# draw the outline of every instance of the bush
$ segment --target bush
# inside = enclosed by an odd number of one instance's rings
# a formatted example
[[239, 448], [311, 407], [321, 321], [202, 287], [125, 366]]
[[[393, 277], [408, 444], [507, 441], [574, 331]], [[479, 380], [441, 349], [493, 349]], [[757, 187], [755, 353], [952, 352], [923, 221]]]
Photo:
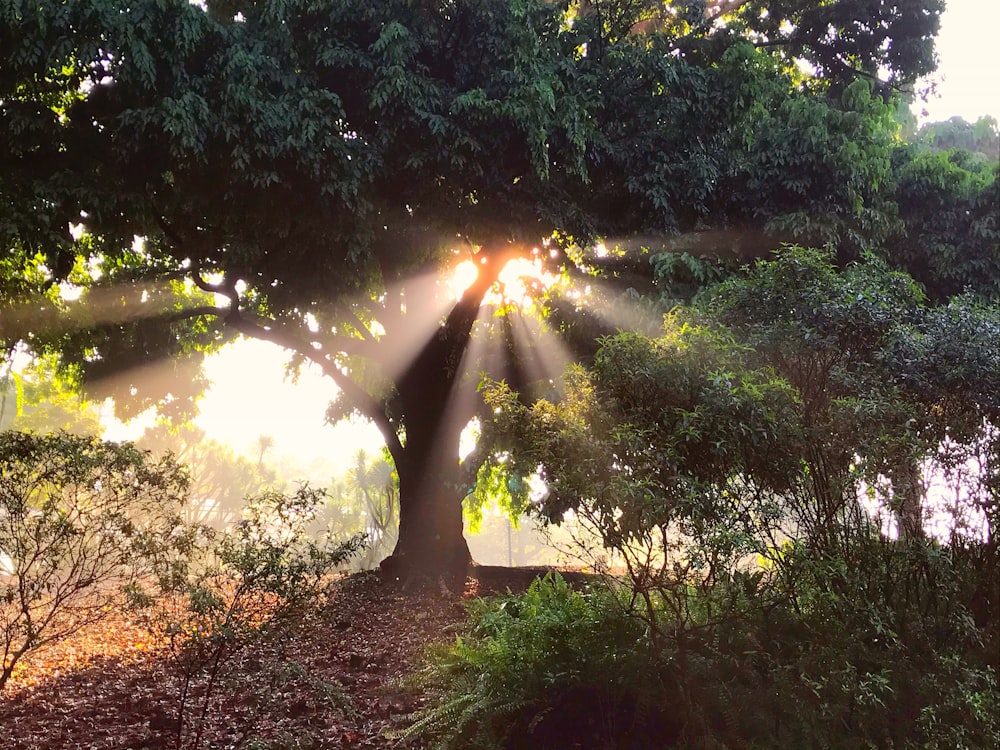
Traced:
[[644, 624], [627, 614], [624, 603], [608, 589], [573, 590], [558, 574], [534, 581], [524, 595], [510, 595], [490, 601], [480, 600], [471, 606], [469, 633], [449, 647], [433, 651], [434, 661], [420, 677], [436, 697], [434, 704], [418, 716], [403, 738], [430, 737], [442, 748], [572, 746], [576, 740], [586, 747], [649, 747], [663, 744], [677, 733], [678, 718], [671, 714], [671, 702], [664, 690]]
[[[790, 547], [781, 564], [786, 567], [780, 579], [737, 574], [702, 593], [719, 617], [703, 628], [695, 621], [674, 635], [683, 638], [687, 658], [678, 677], [685, 683], [692, 741], [709, 736], [716, 747], [869, 748], [993, 747], [1000, 741], [1000, 717], [985, 708], [997, 705], [996, 674], [982, 650], [983, 636], [956, 593], [962, 578], [948, 551], [928, 542], [900, 544], [873, 534], [866, 540], [857, 538], [849, 561], [817, 554], [806, 546]], [[666, 615], [661, 629], [675, 622]]]
[[[678, 587], [671, 603], [658, 593], [651, 595], [654, 617], [631, 582], [613, 592], [605, 588], [576, 592], [557, 577], [536, 581], [526, 593], [474, 605], [467, 637], [433, 653], [433, 664], [420, 676], [433, 695], [432, 705], [420, 713], [404, 737], [432, 738], [442, 748], [616, 747], [731, 748], [979, 748], [1000, 746], [1000, 703], [996, 672], [982, 652], [981, 632], [953, 595], [956, 572], [948, 556], [931, 544], [899, 550], [890, 541], [872, 538], [864, 573], [855, 575], [839, 562], [818, 557], [806, 548], [790, 548], [785, 561], [795, 580], [795, 591], [781, 590], [781, 579], [740, 571], [707, 587]], [[889, 556], [892, 562], [876, 564], [876, 555]]]
[[170, 542], [180, 523], [178, 512], [184, 497], [187, 477], [170, 458], [155, 460], [130, 444], [119, 444], [61, 433], [46, 435], [6, 431], [0, 434], [0, 646], [3, 656], [0, 686], [1, 691], [21, 658], [35, 648], [67, 637], [122, 606], [127, 589], [153, 570], [153, 561]]
[[[325, 704], [331, 704], [328, 686], [318, 685], [289, 658], [284, 647], [309, 610], [320, 601], [328, 575], [363, 548], [365, 538], [358, 536], [339, 542], [330, 538], [312, 540], [307, 531], [326, 495], [305, 485], [290, 495], [269, 491], [247, 499], [242, 521], [220, 535], [207, 528], [187, 527], [193, 543], [185, 546], [183, 554], [160, 558], [155, 588], [133, 587], [133, 604], [146, 613], [147, 626], [168, 643], [179, 682], [174, 728], [176, 747], [201, 748], [212, 711], [223, 700], [236, 700], [245, 708], [243, 726], [229, 728], [249, 739], [255, 722], [293, 685], [304, 685]], [[242, 658], [253, 653], [254, 673], [247, 673]]]
[[[827, 252], [790, 248], [714, 290], [697, 310], [675, 310], [659, 339], [625, 332], [604, 340], [590, 367], [569, 370], [561, 402], [537, 401], [529, 407], [505, 383], [488, 383], [484, 392], [505, 451], [495, 463], [516, 476], [540, 475], [548, 489], [534, 509], [552, 524], [569, 523], [595, 531], [625, 576], [619, 584], [638, 606], [624, 610], [643, 624], [641, 651], [659, 673], [636, 689], [667, 696], [682, 721], [676, 746], [841, 748], [1000, 747], [997, 681], [1000, 612], [996, 587], [995, 463], [1000, 385], [996, 375], [996, 307], [958, 299], [945, 308], [928, 308], [913, 280], [873, 260], [838, 271]], [[983, 470], [962, 483], [966, 511], [981, 510], [989, 525], [978, 530], [961, 522], [964, 511], [954, 511], [949, 540], [935, 541], [923, 519], [932, 502], [921, 487], [921, 462], [934, 458], [960, 478], [975, 456]], [[900, 540], [881, 534], [874, 499], [893, 517]], [[624, 647], [609, 635], [610, 649]]]

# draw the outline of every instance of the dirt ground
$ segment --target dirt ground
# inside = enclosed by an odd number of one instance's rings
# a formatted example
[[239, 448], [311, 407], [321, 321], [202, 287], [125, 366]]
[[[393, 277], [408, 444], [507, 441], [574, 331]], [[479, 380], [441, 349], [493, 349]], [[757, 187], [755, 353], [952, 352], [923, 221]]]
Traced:
[[290, 642], [271, 645], [269, 653], [250, 651], [225, 664], [222, 672], [234, 677], [220, 681], [203, 715], [198, 684], [188, 692], [185, 727], [179, 735], [177, 717], [184, 684], [166, 644], [153, 642], [148, 631], [124, 614], [113, 614], [99, 626], [82, 631], [68, 641], [39, 650], [24, 662], [0, 698], [0, 746], [9, 750], [109, 750], [248, 747], [323, 750], [330, 748], [392, 748], [392, 733], [406, 726], [406, 717], [421, 705], [423, 698], [401, 682], [419, 666], [428, 644], [453, 640], [465, 617], [464, 600], [498, 591], [523, 589], [534, 573], [523, 569], [483, 568], [479, 578], [468, 578], [463, 594], [452, 593], [435, 584], [407, 591], [373, 573], [357, 574], [334, 582], [323, 606], [301, 623], [300, 633]]

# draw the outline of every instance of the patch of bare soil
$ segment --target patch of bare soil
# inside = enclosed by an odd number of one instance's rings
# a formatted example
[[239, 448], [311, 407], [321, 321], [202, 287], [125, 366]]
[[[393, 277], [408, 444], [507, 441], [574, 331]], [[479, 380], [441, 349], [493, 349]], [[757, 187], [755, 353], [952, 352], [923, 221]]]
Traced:
[[469, 578], [461, 596], [434, 584], [410, 590], [384, 581], [375, 573], [356, 574], [333, 583], [324, 605], [304, 618], [296, 638], [284, 643], [270, 643], [240, 654], [224, 665], [224, 675], [202, 714], [203, 681], [189, 686], [184, 728], [178, 733], [177, 714], [184, 685], [166, 644], [150, 642], [149, 634], [123, 614], [112, 614], [105, 623], [80, 632], [67, 642], [40, 650], [22, 665], [0, 698], [0, 745], [8, 750], [102, 750], [246, 747], [253, 738], [259, 748], [392, 748], [391, 732], [406, 726], [406, 716], [421, 705], [423, 698], [401, 687], [400, 680], [417, 668], [428, 643], [451, 641], [465, 616], [462, 600], [505, 590], [522, 590], [540, 571], [482, 568], [480, 578]]

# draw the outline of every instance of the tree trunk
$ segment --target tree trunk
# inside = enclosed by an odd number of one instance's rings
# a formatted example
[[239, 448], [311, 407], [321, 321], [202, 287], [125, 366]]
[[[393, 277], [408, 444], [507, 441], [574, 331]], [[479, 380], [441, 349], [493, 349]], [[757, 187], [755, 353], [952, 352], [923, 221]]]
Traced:
[[413, 466], [411, 470], [400, 471], [400, 511], [398, 540], [392, 555], [383, 564], [383, 570], [404, 580], [420, 577], [435, 578], [442, 575], [453, 580], [464, 580], [471, 557], [463, 532], [462, 498], [464, 494], [458, 485], [457, 456], [455, 456], [456, 470], [447, 475], [439, 468]]
[[466, 493], [461, 481], [458, 452], [463, 416], [449, 408], [457, 374], [450, 375], [439, 352], [434, 356], [423, 359], [425, 367], [411, 371], [410, 376], [400, 386], [400, 404], [405, 417], [406, 434], [400, 455], [394, 455], [400, 490], [399, 536], [392, 555], [383, 566], [384, 570], [405, 579], [416, 576], [463, 576], [471, 558], [463, 533], [462, 500]]
[[919, 466], [915, 457], [907, 456], [900, 459], [890, 474], [893, 490], [893, 509], [897, 522], [899, 539], [906, 540], [923, 538], [922, 496], [923, 492]]
[[457, 412], [455, 390], [460, 387], [461, 365], [482, 300], [512, 254], [502, 251], [483, 255], [478, 265], [479, 275], [398, 381], [394, 409], [399, 413], [405, 432], [393, 455], [400, 483], [400, 512], [399, 535], [394, 552], [381, 564], [384, 571], [405, 581], [417, 577], [446, 577], [463, 580], [471, 558], [463, 532], [462, 501], [468, 489], [463, 483], [458, 454], [461, 432], [471, 415]]

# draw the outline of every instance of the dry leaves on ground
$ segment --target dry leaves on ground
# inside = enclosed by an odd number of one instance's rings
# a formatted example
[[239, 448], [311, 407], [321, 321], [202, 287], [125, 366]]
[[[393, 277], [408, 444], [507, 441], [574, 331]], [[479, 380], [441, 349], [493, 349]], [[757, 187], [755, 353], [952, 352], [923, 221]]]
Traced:
[[[376, 574], [359, 574], [334, 582], [323, 606], [305, 617], [294, 640], [245, 650], [224, 666], [231, 679], [222, 681], [207, 709], [200, 746], [210, 748], [235, 747], [254, 737], [287, 748], [294, 738], [309, 738], [312, 748], [390, 748], [386, 733], [405, 724], [405, 716], [418, 706], [421, 698], [402, 689], [397, 682], [415, 667], [429, 642], [453, 639], [453, 628], [465, 618], [460, 596], [442, 593], [436, 585], [411, 593], [383, 582]], [[4, 729], [3, 747], [13, 750], [111, 750], [177, 747], [177, 714], [182, 684], [166, 643], [151, 643], [149, 633], [123, 614], [113, 614], [103, 624], [85, 629], [66, 642], [42, 649], [26, 660], [0, 700], [0, 724]], [[184, 737], [189, 744], [194, 738], [191, 723], [198, 715], [190, 709]], [[187, 705], [198, 706], [203, 685], [195, 684]]]

